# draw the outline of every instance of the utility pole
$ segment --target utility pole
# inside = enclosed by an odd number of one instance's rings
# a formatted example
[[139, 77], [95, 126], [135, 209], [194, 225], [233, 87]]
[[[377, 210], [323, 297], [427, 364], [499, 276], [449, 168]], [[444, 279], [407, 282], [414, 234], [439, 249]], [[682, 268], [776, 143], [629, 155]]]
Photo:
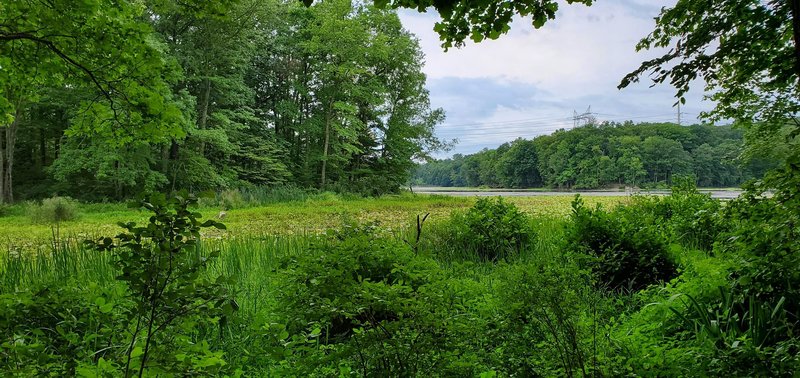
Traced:
[[681, 111], [680, 106], [681, 106], [680, 102], [678, 102], [677, 107], [677, 122], [680, 127], [681, 125]]

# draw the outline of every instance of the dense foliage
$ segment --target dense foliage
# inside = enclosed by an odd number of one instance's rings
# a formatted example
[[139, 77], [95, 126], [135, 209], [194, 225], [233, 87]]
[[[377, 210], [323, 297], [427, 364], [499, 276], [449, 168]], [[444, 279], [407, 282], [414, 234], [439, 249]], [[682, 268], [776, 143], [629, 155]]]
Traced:
[[582, 201], [578, 195], [572, 205], [571, 224], [565, 235], [565, 249], [585, 255], [588, 261], [587, 265], [595, 272], [598, 286], [614, 290], [637, 291], [651, 285], [671, 279], [675, 274], [675, 266], [667, 254], [667, 248], [663, 235], [646, 222], [642, 222], [641, 213], [625, 212], [625, 207], [608, 212], [599, 207], [595, 209], [589, 209], [584, 206]]
[[541, 187], [589, 189], [613, 186], [669, 186], [674, 175], [693, 175], [699, 186], [710, 187], [736, 186], [751, 178], [762, 176], [767, 169], [775, 166], [775, 157], [765, 155], [769, 149], [754, 151], [745, 159], [739, 159], [745, 147], [743, 132], [728, 126], [697, 125], [684, 127], [673, 124], [627, 124], [604, 123], [599, 125], [589, 125], [528, 140], [519, 139], [492, 150], [487, 149], [472, 155], [456, 155], [450, 159], [440, 160], [418, 166], [413, 182], [423, 185], [522, 188]]
[[[84, 244], [96, 253], [110, 253], [113, 257], [107, 260], [115, 272], [115, 277], [102, 287], [94, 283], [85, 287], [79, 285], [45, 286], [32, 291], [3, 296], [1, 324], [5, 330], [16, 329], [11, 344], [5, 344], [0, 357], [7, 368], [6, 374], [18, 376], [43, 375], [141, 376], [146, 372], [153, 375], [199, 374], [216, 374], [226, 364], [219, 353], [211, 352], [207, 342], [197, 343], [192, 341], [196, 336], [211, 332], [239, 306], [231, 299], [225, 276], [208, 276], [208, 265], [220, 255], [218, 250], [203, 256], [196, 252], [202, 227], [226, 228], [213, 220], [199, 222], [200, 215], [188, 208], [198, 200], [184, 192], [172, 198], [155, 194], [135, 204], [153, 212], [146, 225], [138, 226], [133, 222], [120, 225], [127, 231], [113, 238], [107, 237]], [[54, 243], [53, 252], [58, 253], [60, 247]]]
[[[673, 47], [626, 78], [622, 86], [651, 71], [657, 83], [669, 78], [681, 97], [691, 80], [703, 75], [718, 104], [713, 114], [746, 124], [756, 147], [775, 142], [785, 150], [785, 164], [747, 187], [742, 197], [724, 204], [696, 192], [693, 179], [678, 179], [702, 166], [722, 162], [713, 153], [730, 129], [663, 127], [640, 135], [636, 126], [583, 128], [483, 152], [480, 159], [460, 158], [458, 174], [478, 185], [508, 180], [512, 185], [595, 187], [613, 182], [637, 185], [644, 176], [676, 186], [668, 198], [639, 197], [615, 209], [585, 208], [577, 199], [570, 218], [529, 217], [501, 201], [484, 200], [463, 214], [431, 225], [418, 216], [414, 239], [405, 231], [354, 222], [324, 235], [201, 238], [202, 227], [225, 228], [188, 208], [199, 201], [183, 191], [172, 197], [153, 195], [138, 203], [153, 214], [143, 226], [122, 222], [124, 233], [85, 244], [61, 238], [56, 230], [74, 204], [56, 196], [40, 206], [45, 221], [56, 223], [49, 245], [37, 239], [0, 257], [0, 374], [10, 376], [584, 376], [796, 376], [800, 373], [799, 296], [800, 153], [796, 150], [798, 81], [800, 74], [800, 1], [680, 0], [658, 16], [656, 29], [639, 47]], [[89, 0], [75, 3], [10, 1], [0, 4], [0, 80], [0, 122], [7, 124], [0, 138], [0, 198], [10, 203], [17, 155], [46, 181], [30, 179], [30, 188], [91, 197], [123, 197], [138, 189], [187, 187], [193, 189], [290, 182], [384, 190], [371, 178], [384, 176], [396, 184], [415, 155], [438, 143], [429, 133], [440, 115], [429, 109], [418, 69], [418, 49], [389, 12], [332, 0], [310, 8], [272, 2], [125, 2]], [[554, 1], [428, 3], [402, 0], [380, 6], [436, 8], [444, 18], [437, 28], [447, 44], [500, 36], [514, 13], [532, 15], [535, 27], [556, 15]], [[208, 201], [234, 206], [251, 201], [233, 190]], [[742, 180], [754, 172], [740, 166], [719, 179]], [[16, 141], [33, 124], [25, 146], [17, 150]], [[298, 166], [280, 162], [289, 155]]]
[[[430, 108], [422, 66], [422, 54], [416, 38], [404, 30], [395, 13], [343, 0], [322, 3], [308, 9], [298, 2], [245, 1], [196, 5], [148, 0], [140, 5], [104, 1], [88, 2], [84, 7], [45, 3], [13, 2], [0, 6], [0, 42], [3, 72], [2, 83], [18, 83], [23, 89], [0, 97], [0, 107], [5, 115], [0, 141], [0, 196], [3, 202], [60, 195], [86, 200], [125, 199], [145, 190], [183, 188], [196, 192], [248, 186], [293, 184], [302, 187], [323, 187], [372, 195], [395, 191], [407, 182], [414, 161], [443, 146], [433, 135], [433, 127], [444, 118], [441, 110]], [[6, 40], [6, 28], [36, 30], [33, 34]], [[64, 64], [60, 51], [88, 51], [67, 57], [77, 64]], [[90, 49], [75, 42], [89, 43], [95, 38], [103, 39]], [[45, 25], [17, 25], [13, 23], [24, 19]], [[86, 17], [99, 25], [77, 22]], [[4, 59], [10, 59], [12, 71], [8, 71]]]
[[530, 231], [530, 218], [513, 204], [505, 202], [501, 196], [495, 199], [482, 198], [477, 201], [474, 206], [464, 213], [456, 213], [452, 215], [449, 223], [452, 239], [447, 242], [465, 251], [473, 252], [481, 259], [494, 261], [518, 254], [531, 240]]
[[[796, 237], [765, 220], [763, 212], [746, 212], [754, 199], [746, 197], [723, 206], [684, 183], [668, 197], [640, 197], [614, 208], [587, 208], [576, 201], [570, 218], [525, 215], [506, 202], [487, 198], [453, 217], [423, 224], [419, 245], [409, 245], [408, 231], [386, 229], [375, 223], [348, 223], [323, 235], [232, 238], [199, 241], [194, 232], [214, 221], [201, 222], [186, 206], [195, 201], [190, 197], [151, 197], [143, 203], [155, 213], [143, 227], [122, 223], [130, 231], [97, 243], [112, 250], [112, 255], [67, 242], [55, 244], [42, 254], [19, 254], [0, 260], [0, 363], [3, 375], [125, 375], [154, 375], [399, 376], [792, 376], [800, 369], [797, 312]], [[514, 253], [492, 261], [452, 236], [466, 215], [483, 225], [525, 240]], [[711, 227], [702, 234], [709, 251], [696, 249], [698, 236], [683, 232], [688, 225], [724, 218], [727, 227]], [[486, 246], [508, 247], [507, 240], [481, 240]], [[746, 233], [757, 226], [765, 235]], [[455, 255], [453, 248], [469, 252]]]

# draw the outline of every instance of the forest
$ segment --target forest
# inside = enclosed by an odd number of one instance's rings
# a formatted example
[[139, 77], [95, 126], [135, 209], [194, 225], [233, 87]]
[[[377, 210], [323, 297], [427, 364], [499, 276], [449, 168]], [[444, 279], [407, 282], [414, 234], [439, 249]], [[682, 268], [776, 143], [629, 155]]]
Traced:
[[[3, 43], [4, 58], [11, 57], [12, 74], [19, 70], [18, 87], [6, 87], [8, 101], [14, 104], [13, 122], [0, 133], [0, 197], [5, 202], [64, 195], [84, 200], [122, 200], [144, 191], [183, 188], [196, 191], [262, 186], [289, 185], [371, 194], [393, 192], [406, 183], [415, 159], [422, 159], [443, 145], [433, 135], [434, 126], [444, 119], [441, 109], [430, 109], [418, 40], [403, 29], [395, 13], [344, 1], [329, 1], [309, 9], [298, 2], [262, 1], [236, 1], [221, 16], [218, 9], [197, 9], [177, 3], [155, 1], [146, 9], [142, 19], [124, 20], [144, 45], [125, 44], [120, 51], [110, 37], [95, 51], [82, 50], [87, 39], [53, 36], [60, 49], [84, 51], [88, 54], [111, 54], [109, 67], [97, 65], [93, 74], [109, 94], [123, 92], [120, 100], [101, 102], [96, 83], [74, 80], [81, 70], [75, 65], [51, 72], [65, 78], [51, 82], [24, 73], [25, 59], [41, 59], [49, 53], [20, 39]], [[56, 34], [61, 15], [22, 1], [0, 9], [9, 19], [35, 13]], [[152, 56], [151, 67], [124, 67], [118, 54]], [[158, 93], [141, 92], [144, 80], [161, 81]], [[84, 33], [109, 33], [103, 30], [79, 30]], [[97, 29], [113, 27], [98, 20]], [[65, 12], [77, 7], [64, 2]]]
[[[701, 115], [703, 121], [734, 126], [610, 123], [584, 126], [422, 166], [416, 176], [439, 184], [576, 189], [612, 186], [669, 187], [669, 194], [600, 196], [573, 193], [488, 198], [417, 194], [398, 189], [410, 181], [416, 165], [450, 146], [434, 136], [444, 114], [431, 107], [420, 44], [399, 22], [398, 11], [437, 13], [434, 29], [444, 51], [507, 36], [512, 25], [562, 41], [559, 28], [538, 31], [577, 6], [591, 14], [600, 5], [591, 0], [437, 1], [257, 0], [9, 0], [0, 2], [0, 377], [800, 377], [800, 51], [800, 0], [678, 0], [649, 15], [653, 30], [632, 47], [642, 54], [617, 89], [643, 82], [674, 88], [675, 106], [685, 103], [687, 91], [698, 86], [714, 107]], [[720, 201], [698, 190], [698, 185], [742, 185], [737, 198]]]
[[692, 176], [699, 187], [726, 187], [739, 186], [748, 180], [761, 177], [769, 170], [778, 166], [780, 161], [779, 148], [746, 151], [743, 130], [727, 126], [697, 125], [682, 127], [676, 124], [635, 124], [628, 122], [623, 124], [611, 123], [592, 124], [537, 137], [532, 140], [518, 139], [494, 149], [487, 149], [471, 155], [456, 155], [449, 159], [437, 160], [418, 166], [413, 178], [414, 184], [423, 185], [464, 187], [525, 188], [547, 187], [562, 189], [590, 189], [614, 187], [669, 187], [673, 175]]

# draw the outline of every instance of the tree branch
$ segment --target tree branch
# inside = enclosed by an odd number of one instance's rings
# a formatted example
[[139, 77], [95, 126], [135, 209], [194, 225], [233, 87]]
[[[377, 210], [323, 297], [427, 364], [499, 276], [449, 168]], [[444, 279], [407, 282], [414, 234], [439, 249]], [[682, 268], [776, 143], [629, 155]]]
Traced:
[[116, 111], [113, 106], [114, 101], [111, 95], [111, 90], [104, 87], [92, 70], [79, 63], [59, 49], [54, 42], [34, 35], [27, 32], [0, 34], [0, 41], [29, 40], [40, 44], [46, 47], [62, 59], [86, 74], [103, 95], [110, 103], [112, 109], [116, 116]]
[[800, 0], [790, 0], [790, 4], [792, 16], [793, 35], [794, 45], [794, 62], [793, 66], [795, 75], [800, 79]]

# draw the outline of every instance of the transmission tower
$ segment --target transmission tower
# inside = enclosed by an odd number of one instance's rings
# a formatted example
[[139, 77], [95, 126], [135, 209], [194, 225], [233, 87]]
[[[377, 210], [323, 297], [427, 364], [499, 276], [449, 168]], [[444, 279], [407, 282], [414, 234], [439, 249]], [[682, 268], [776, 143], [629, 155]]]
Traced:
[[591, 111], [591, 107], [590, 105], [584, 113], [579, 114], [575, 111], [573, 111], [573, 117], [574, 127], [578, 127], [580, 125], [585, 125], [594, 122], [596, 119], [593, 112]]

